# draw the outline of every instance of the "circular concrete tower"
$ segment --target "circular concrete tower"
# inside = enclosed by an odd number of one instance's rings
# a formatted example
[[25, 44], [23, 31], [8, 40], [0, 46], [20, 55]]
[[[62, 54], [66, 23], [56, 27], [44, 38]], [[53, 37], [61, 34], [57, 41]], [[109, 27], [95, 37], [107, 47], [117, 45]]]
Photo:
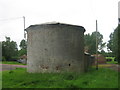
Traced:
[[48, 24], [32, 25], [30, 26], [26, 29], [27, 33], [28, 44], [27, 45], [27, 71], [30, 72], [51, 72], [84, 72], [84, 34], [85, 30], [84, 27], [75, 25], [64, 24], [60, 23], [50, 23]]

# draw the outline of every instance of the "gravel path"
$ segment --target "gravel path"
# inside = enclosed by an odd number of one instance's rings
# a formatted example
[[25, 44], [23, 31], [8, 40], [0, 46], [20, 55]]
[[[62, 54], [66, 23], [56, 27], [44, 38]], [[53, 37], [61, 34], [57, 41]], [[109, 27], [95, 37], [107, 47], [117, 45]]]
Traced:
[[17, 65], [5, 64], [0, 64], [0, 71], [8, 70], [12, 70], [18, 68], [18, 67], [21, 68], [26, 68], [28, 66], [26, 65]]

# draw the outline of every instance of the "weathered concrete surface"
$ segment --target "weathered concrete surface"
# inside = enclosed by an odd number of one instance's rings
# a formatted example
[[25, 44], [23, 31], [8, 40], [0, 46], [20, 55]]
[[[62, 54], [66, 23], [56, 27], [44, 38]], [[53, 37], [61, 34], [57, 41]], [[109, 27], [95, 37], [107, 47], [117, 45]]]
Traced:
[[2, 61], [2, 42], [0, 42], [0, 61]]
[[26, 29], [28, 34], [27, 59], [27, 66], [28, 64], [27, 71], [30, 72], [67, 72], [83, 72], [84, 70], [84, 33], [85, 29], [83, 27], [79, 26], [70, 25], [66, 24], [42, 24], [40, 25], [33, 25], [29, 27]]
[[89, 69], [95, 61], [95, 57], [91, 55], [88, 53], [84, 53], [84, 67], [85, 71], [88, 71]]

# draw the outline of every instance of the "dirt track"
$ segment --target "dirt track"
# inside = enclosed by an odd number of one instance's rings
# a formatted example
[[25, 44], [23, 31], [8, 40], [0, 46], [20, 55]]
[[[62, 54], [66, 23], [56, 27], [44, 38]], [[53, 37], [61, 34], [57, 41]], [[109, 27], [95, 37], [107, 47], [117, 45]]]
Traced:
[[116, 71], [120, 72], [120, 65], [116, 64], [100, 64], [99, 63], [98, 68], [104, 67], [102, 68], [109, 68]]
[[120, 72], [120, 65], [114, 64], [113, 64], [109, 67], [107, 68], [110, 68], [119, 72]]
[[[28, 66], [26, 65], [18, 65], [4, 64], [0, 64], [0, 71], [8, 70], [12, 70], [18, 68], [18, 67], [21, 68], [26, 68]], [[120, 72], [120, 65], [114, 64], [100, 64], [99, 67], [102, 66], [103, 67], [110, 68], [119, 72]]]
[[0, 64], [0, 71], [8, 70], [12, 70], [18, 68], [18, 67], [21, 68], [26, 68], [28, 66], [26, 65], [17, 65], [5, 64]]

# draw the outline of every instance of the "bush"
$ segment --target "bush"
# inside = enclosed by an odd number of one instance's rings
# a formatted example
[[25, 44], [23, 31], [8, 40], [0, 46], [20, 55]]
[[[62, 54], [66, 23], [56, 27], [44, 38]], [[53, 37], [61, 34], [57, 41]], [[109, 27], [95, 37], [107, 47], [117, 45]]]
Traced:
[[6, 59], [3, 55], [2, 57], [2, 61], [6, 61]]
[[107, 57], [105, 58], [109, 61], [110, 59], [110, 61], [114, 61], [115, 57]]
[[17, 61], [18, 59], [18, 57], [12, 57], [10, 61]]

